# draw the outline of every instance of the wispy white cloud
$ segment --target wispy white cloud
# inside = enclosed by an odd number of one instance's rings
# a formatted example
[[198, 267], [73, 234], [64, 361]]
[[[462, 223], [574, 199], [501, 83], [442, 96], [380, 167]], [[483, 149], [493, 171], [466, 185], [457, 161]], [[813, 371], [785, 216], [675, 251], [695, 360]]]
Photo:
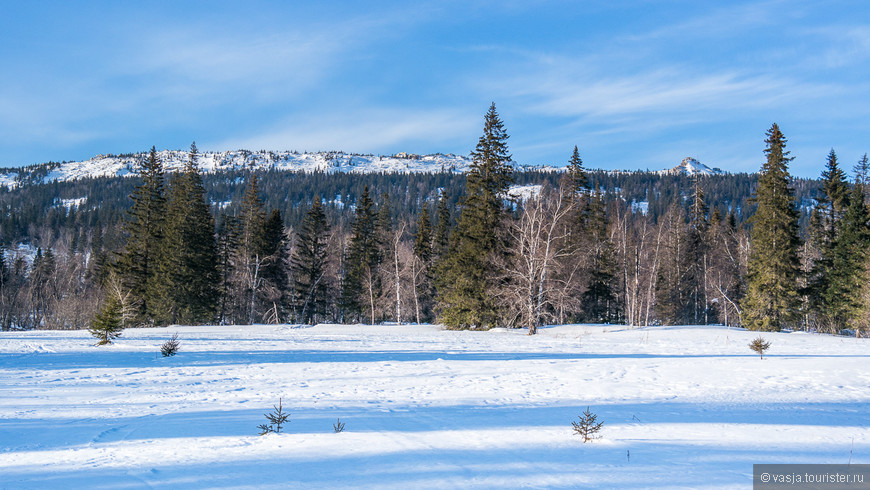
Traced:
[[687, 43], [697, 38], [726, 37], [733, 37], [735, 33], [765, 26], [779, 25], [786, 20], [800, 16], [803, 10], [798, 2], [785, 0], [767, 0], [765, 1], [751, 1], [743, 3], [729, 2], [702, 9], [699, 14], [676, 17], [672, 22], [665, 23], [647, 31], [629, 33], [620, 36], [618, 40], [639, 43], [648, 43], [668, 38], [684, 39]]
[[594, 76], [580, 74], [589, 67], [565, 60], [556, 68], [541, 68], [525, 70], [528, 74], [501, 81], [501, 92], [524, 103], [528, 112], [551, 116], [594, 118], [601, 120], [611, 120], [615, 118], [648, 117], [648, 115], [682, 114], [709, 119], [736, 111], [766, 109], [790, 102], [816, 97], [820, 93], [831, 94], [837, 87], [769, 75], [749, 75], [734, 71], [715, 73], [699, 73], [694, 67], [674, 66], [620, 76]]
[[816, 68], [820, 67], [825, 69], [851, 67], [864, 67], [870, 55], [870, 27], [863, 25], [853, 25], [843, 25], [819, 27], [802, 30], [805, 35], [815, 40], [814, 47], [818, 50], [805, 56], [803, 65]]
[[[14, 78], [0, 79], [0, 90], [5, 94], [0, 103], [0, 141], [8, 140], [15, 145], [48, 140], [60, 147], [114, 139], [129, 139], [131, 133], [141, 133], [154, 142], [154, 134], [165, 128], [184, 128], [192, 134], [210, 132], [215, 113], [255, 113], [271, 106], [292, 105], [300, 101], [310, 105], [314, 91], [320, 90], [324, 81], [345, 71], [390, 24], [398, 22], [398, 17], [359, 15], [327, 22], [290, 24], [280, 31], [241, 29], [204, 22], [174, 22], [170, 20], [130, 33], [139, 26], [118, 27], [119, 36], [68, 69], [73, 73], [59, 73], [67, 68], [62, 64], [56, 67], [38, 60], [29, 69], [9, 67], [17, 74]], [[63, 55], [59, 60], [68, 64], [73, 57]], [[82, 41], [74, 38], [71, 42], [75, 47]]]
[[479, 124], [478, 117], [447, 109], [422, 110], [369, 108], [342, 114], [327, 114], [300, 119], [292, 118], [268, 128], [259, 133], [205, 144], [210, 148], [231, 149], [286, 149], [311, 151], [334, 150], [380, 153], [403, 151], [420, 152], [435, 151], [438, 146], [473, 137]]

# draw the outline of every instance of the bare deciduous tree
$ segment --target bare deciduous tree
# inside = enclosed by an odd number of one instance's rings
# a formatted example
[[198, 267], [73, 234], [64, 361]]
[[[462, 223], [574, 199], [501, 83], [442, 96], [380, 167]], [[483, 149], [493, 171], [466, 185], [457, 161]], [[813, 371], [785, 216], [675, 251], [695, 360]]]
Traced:
[[505, 260], [505, 276], [500, 294], [512, 321], [527, 327], [530, 335], [535, 335], [560, 289], [558, 281], [553, 281], [553, 269], [560, 267], [562, 260], [570, 256], [572, 251], [567, 239], [569, 233], [563, 223], [572, 211], [571, 202], [564, 187], [556, 191], [545, 187], [538, 196], [529, 199], [524, 202], [518, 219], [511, 222], [507, 230], [512, 252]]

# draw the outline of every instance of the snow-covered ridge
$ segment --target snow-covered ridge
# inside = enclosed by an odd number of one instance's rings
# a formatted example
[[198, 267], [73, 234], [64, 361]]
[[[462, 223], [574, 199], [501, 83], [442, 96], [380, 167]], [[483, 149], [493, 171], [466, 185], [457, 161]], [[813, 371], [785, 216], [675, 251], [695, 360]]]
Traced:
[[694, 158], [688, 157], [682, 160], [681, 163], [671, 169], [660, 172], [666, 175], [685, 175], [689, 176], [700, 175], [721, 175], [725, 173], [719, 168], [711, 168], [701, 163]]
[[[473, 161], [468, 156], [449, 154], [418, 155], [402, 152], [391, 156], [337, 152], [256, 151], [236, 150], [219, 152], [200, 152], [197, 164], [202, 172], [209, 173], [236, 170], [270, 170], [294, 172], [357, 173], [428, 173], [447, 172], [462, 173], [468, 171]], [[0, 186], [9, 188], [21, 185], [72, 181], [86, 178], [109, 177], [123, 177], [135, 175], [137, 166], [148, 156], [147, 152], [121, 155], [99, 155], [84, 161], [39, 164], [19, 169], [0, 170]], [[692, 158], [686, 158], [674, 168], [658, 172], [665, 175], [723, 175], [723, 171], [718, 168], [711, 168]], [[164, 150], [157, 153], [169, 173], [182, 170], [188, 159], [188, 150]], [[565, 171], [564, 167], [513, 164], [516, 170], [558, 172]]]
[[[241, 169], [339, 173], [403, 173], [464, 172], [470, 167], [471, 161], [469, 157], [451, 154], [419, 155], [404, 153], [388, 156], [355, 154], [340, 152], [318, 152], [312, 153], [238, 150], [219, 152], [203, 152], [199, 154], [198, 165], [201, 171], [208, 173]], [[34, 171], [42, 166], [44, 175], [34, 183], [62, 182], [85, 178], [130, 176], [136, 173], [137, 164], [147, 157], [147, 152], [128, 155], [98, 155], [86, 161], [37, 165], [26, 170]], [[177, 150], [164, 150], [157, 153], [168, 172], [180, 171], [188, 160], [188, 152]], [[19, 185], [27, 172], [11, 171], [0, 175], [0, 185], [8, 187]]]
[[[300, 172], [353, 173], [427, 173], [448, 172], [461, 173], [469, 170], [472, 160], [468, 156], [445, 154], [418, 155], [403, 152], [388, 156], [339, 152], [256, 151], [236, 150], [219, 152], [201, 152], [197, 162], [200, 170], [206, 173], [234, 170], [268, 170]], [[107, 177], [122, 177], [134, 175], [140, 162], [149, 156], [146, 152], [123, 155], [98, 155], [86, 161], [41, 164], [0, 173], [0, 186], [13, 187], [26, 183], [36, 183], [63, 182], [86, 178]], [[162, 150], [157, 155], [169, 173], [182, 170], [188, 159], [188, 150]], [[563, 171], [563, 168], [544, 166], [514, 165], [519, 170]]]

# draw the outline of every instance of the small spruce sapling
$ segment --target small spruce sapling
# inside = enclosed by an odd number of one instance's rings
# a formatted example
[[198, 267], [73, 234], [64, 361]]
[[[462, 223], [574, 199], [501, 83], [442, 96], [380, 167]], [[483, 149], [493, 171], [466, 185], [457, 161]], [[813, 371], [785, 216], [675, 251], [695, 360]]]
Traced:
[[282, 400], [283, 399], [279, 398], [279, 405], [275, 407], [273, 413], [264, 414], [267, 419], [269, 420], [270, 424], [262, 424], [257, 427], [261, 430], [260, 435], [264, 435], [272, 432], [279, 433], [283, 424], [289, 422], [290, 413], [283, 413]]
[[573, 429], [576, 435], [582, 435], [584, 443], [588, 442], [599, 437], [597, 434], [603, 425], [603, 422], [596, 422], [598, 416], [590, 411], [588, 406], [587, 410], [582, 413], [582, 416], [578, 416], [579, 422], [572, 421]]
[[102, 308], [95, 316], [89, 329], [90, 333], [100, 341], [96, 345], [102, 345], [111, 344], [112, 340], [120, 336], [123, 330], [122, 315], [122, 305], [116, 298], [110, 297]]
[[344, 431], [345, 425], [345, 423], [340, 422], [340, 417], [334, 425], [333, 423], [334, 431], [335, 433], [339, 433]]
[[759, 354], [761, 359], [763, 359], [763, 353], [770, 347], [771, 343], [766, 341], [760, 336], [752, 341], [749, 346], [753, 351]]
[[162, 344], [161, 349], [161, 353], [164, 357], [168, 357], [172, 356], [176, 354], [180, 346], [180, 342], [178, 339], [178, 334], [176, 331], [171, 338]]

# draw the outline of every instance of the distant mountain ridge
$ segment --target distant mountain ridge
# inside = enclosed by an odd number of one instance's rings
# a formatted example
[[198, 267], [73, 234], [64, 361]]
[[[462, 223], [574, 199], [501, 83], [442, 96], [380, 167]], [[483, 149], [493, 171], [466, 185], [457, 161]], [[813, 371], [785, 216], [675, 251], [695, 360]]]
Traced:
[[[199, 168], [206, 173], [245, 169], [335, 173], [372, 173], [465, 172], [472, 162], [469, 157], [450, 154], [419, 155], [404, 153], [388, 156], [334, 152], [317, 152], [313, 153], [235, 150], [219, 152], [200, 152], [198, 162]], [[26, 183], [62, 182], [85, 178], [104, 177], [122, 177], [135, 174], [138, 163], [147, 157], [147, 152], [123, 155], [98, 155], [86, 161], [42, 164], [9, 171], [0, 175], [0, 185], [10, 187]], [[188, 157], [188, 151], [176, 150], [163, 150], [157, 153], [168, 172], [174, 172], [182, 169]]]
[[671, 169], [661, 171], [661, 173], [672, 175], [685, 175], [689, 176], [700, 175], [721, 175], [725, 173], [719, 168], [712, 168], [699, 162], [699, 161], [691, 157], [687, 157], [682, 160], [681, 163]]
[[[471, 157], [452, 154], [417, 155], [403, 152], [388, 156], [339, 152], [253, 151], [235, 150], [218, 152], [201, 151], [198, 161], [199, 168], [206, 173], [236, 170], [270, 170], [294, 172], [355, 173], [435, 173], [440, 172], [463, 173], [471, 167]], [[0, 174], [0, 185], [9, 188], [25, 184], [35, 184], [72, 181], [87, 178], [110, 177], [122, 177], [134, 175], [139, 162], [148, 157], [146, 152], [121, 155], [99, 155], [84, 161], [39, 164], [17, 169], [8, 169]], [[711, 168], [692, 158], [687, 158], [674, 168], [659, 172], [664, 174], [701, 175], [717, 175], [725, 173], [717, 168]], [[182, 169], [188, 157], [188, 150], [161, 150], [158, 155], [168, 172], [176, 172]], [[514, 165], [519, 170], [563, 171], [565, 167]]]

